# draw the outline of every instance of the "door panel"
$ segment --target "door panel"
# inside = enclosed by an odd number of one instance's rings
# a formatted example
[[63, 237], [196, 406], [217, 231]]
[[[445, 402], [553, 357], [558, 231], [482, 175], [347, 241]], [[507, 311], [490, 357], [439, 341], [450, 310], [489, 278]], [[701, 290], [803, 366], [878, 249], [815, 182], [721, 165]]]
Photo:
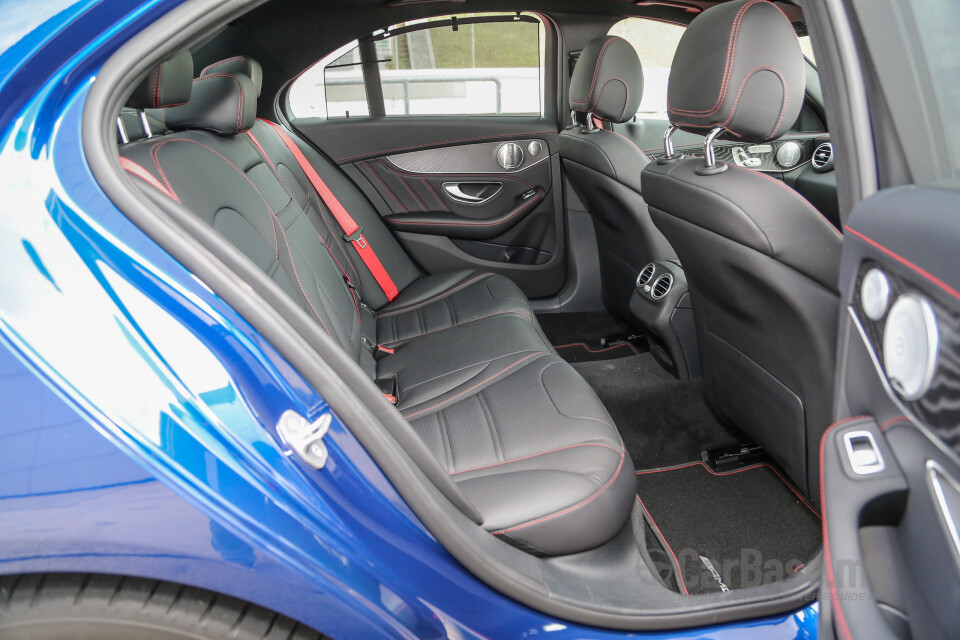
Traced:
[[[955, 211], [960, 210], [960, 193], [930, 189], [903, 188], [884, 191], [857, 206], [848, 221], [841, 274], [843, 300], [836, 412], [853, 417], [836, 423], [825, 435], [821, 446], [826, 568], [821, 598], [826, 603], [823, 632], [835, 632], [840, 638], [960, 638], [960, 541], [956, 534], [960, 519], [960, 365], [960, 263], [955, 256], [960, 237]], [[854, 463], [874, 460], [869, 439], [875, 442], [881, 463], [855, 469]], [[927, 310], [915, 316], [903, 315], [912, 309]], [[925, 359], [935, 362], [929, 369], [918, 365]], [[888, 304], [880, 304], [886, 289]]]
[[[367, 196], [417, 264], [429, 273], [470, 267], [500, 273], [513, 279], [530, 298], [547, 297], [562, 289], [566, 275], [564, 256], [565, 243], [561, 196], [554, 186], [559, 184], [556, 125], [547, 119], [526, 117], [435, 117], [325, 120], [299, 119], [291, 124], [339, 165]], [[505, 145], [516, 145], [506, 163], [506, 170], [498, 158]]]

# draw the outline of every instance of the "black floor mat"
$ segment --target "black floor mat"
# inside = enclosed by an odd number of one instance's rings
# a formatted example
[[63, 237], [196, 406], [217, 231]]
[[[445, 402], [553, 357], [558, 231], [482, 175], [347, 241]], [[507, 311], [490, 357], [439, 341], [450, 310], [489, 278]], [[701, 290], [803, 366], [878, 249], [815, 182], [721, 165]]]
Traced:
[[570, 363], [592, 362], [622, 358], [638, 355], [639, 351], [631, 342], [619, 342], [605, 346], [598, 344], [592, 345], [582, 342], [576, 342], [569, 344], [554, 345], [559, 355], [565, 360]]
[[805, 563], [821, 546], [821, 525], [819, 517], [769, 465], [759, 465], [721, 474], [714, 474], [701, 463], [692, 463], [668, 469], [637, 472], [638, 496], [654, 529], [666, 544], [668, 553], [677, 563], [684, 579], [683, 590], [690, 594], [700, 594], [772, 583], [785, 579]]
[[629, 335], [627, 330], [622, 326], [611, 316], [604, 312], [572, 312], [570, 313], [551, 313], [537, 314], [537, 319], [547, 338], [554, 345], [561, 345], [579, 342], [585, 342], [591, 345], [603, 338], [625, 337]]
[[648, 352], [623, 358], [591, 362], [582, 362], [572, 365], [594, 389], [609, 412], [620, 432], [636, 468], [650, 468], [661, 467], [699, 459], [701, 451], [709, 447], [733, 444], [744, 441], [743, 436], [730, 433], [719, 424], [706, 407], [699, 391], [692, 383], [679, 381], [660, 367]]

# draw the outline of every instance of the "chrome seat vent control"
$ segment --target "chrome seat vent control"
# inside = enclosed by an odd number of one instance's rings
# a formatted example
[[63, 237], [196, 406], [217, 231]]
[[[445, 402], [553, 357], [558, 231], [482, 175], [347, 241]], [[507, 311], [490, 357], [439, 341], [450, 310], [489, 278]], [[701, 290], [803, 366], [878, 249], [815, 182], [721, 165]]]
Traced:
[[787, 169], [795, 167], [800, 161], [802, 154], [802, 148], [796, 141], [789, 141], [780, 145], [776, 155], [776, 161], [782, 168]]
[[295, 411], [287, 410], [280, 417], [277, 424], [277, 430], [283, 441], [287, 446], [308, 464], [316, 469], [323, 469], [328, 457], [328, 451], [326, 446], [323, 442], [323, 438], [329, 429], [332, 418], [331, 413], [325, 413], [312, 423]]
[[654, 300], [658, 300], [662, 298], [671, 290], [673, 282], [673, 277], [670, 273], [659, 276], [654, 283], [650, 295]]
[[853, 471], [859, 475], [867, 475], [877, 473], [884, 470], [885, 463], [872, 433], [868, 431], [853, 431], [843, 434], [843, 442]]
[[867, 273], [862, 281], [860, 293], [861, 303], [864, 313], [870, 320], [877, 321], [883, 317], [888, 308], [891, 289], [888, 278], [880, 268], [871, 268]]
[[939, 333], [935, 314], [928, 300], [919, 294], [911, 292], [900, 296], [893, 305], [888, 313], [883, 336], [883, 367], [890, 384], [905, 400], [912, 401], [921, 398], [930, 386], [936, 368], [939, 342]]
[[514, 142], [510, 142], [499, 146], [497, 153], [497, 160], [501, 167], [506, 170], [512, 170], [517, 168], [523, 163], [523, 152], [520, 146]]
[[636, 283], [637, 288], [641, 289], [649, 283], [655, 272], [655, 267], [654, 263], [649, 263], [642, 269], [637, 278]]
[[814, 169], [821, 172], [825, 172], [832, 169], [834, 156], [832, 143], [826, 142], [819, 145], [815, 150], [811, 159], [811, 163]]

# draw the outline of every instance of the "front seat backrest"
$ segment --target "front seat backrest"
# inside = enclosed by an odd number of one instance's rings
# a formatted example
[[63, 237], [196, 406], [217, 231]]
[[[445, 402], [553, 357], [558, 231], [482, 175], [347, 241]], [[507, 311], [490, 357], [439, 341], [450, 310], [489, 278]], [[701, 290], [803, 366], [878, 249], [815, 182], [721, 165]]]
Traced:
[[[708, 167], [703, 158], [674, 158], [647, 165], [641, 180], [652, 219], [676, 249], [689, 284], [700, 343], [704, 398], [718, 416], [739, 428], [767, 450], [807, 496], [817, 497], [817, 449], [821, 434], [831, 419], [838, 309], [837, 279], [842, 236], [817, 210], [780, 179], [742, 168], [718, 163]], [[693, 20], [681, 40], [673, 62], [668, 89], [668, 112], [672, 124], [686, 131], [715, 136], [722, 133], [741, 143], [762, 143], [781, 137], [797, 118], [804, 98], [805, 64], [795, 32], [781, 10], [766, 0], [742, 0], [713, 7]]]
[[643, 94], [643, 78], [641, 64], [632, 45], [620, 37], [606, 36], [592, 40], [581, 52], [571, 80], [569, 100], [575, 124], [560, 135], [560, 151], [566, 176], [592, 216], [597, 237], [604, 303], [613, 314], [630, 324], [629, 302], [640, 270], [650, 261], [674, 258], [675, 254], [663, 236], [652, 223], [641, 193], [640, 173], [650, 160], [634, 143], [621, 134], [595, 126], [595, 119], [613, 123], [624, 123], [635, 115]]

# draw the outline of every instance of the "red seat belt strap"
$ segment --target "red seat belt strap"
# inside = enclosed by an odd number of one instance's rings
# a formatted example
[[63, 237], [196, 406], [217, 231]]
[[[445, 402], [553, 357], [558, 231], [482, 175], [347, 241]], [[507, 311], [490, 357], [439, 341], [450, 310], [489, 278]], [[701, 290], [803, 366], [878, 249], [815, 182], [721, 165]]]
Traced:
[[398, 295], [398, 289], [392, 280], [363, 234], [363, 230], [353, 219], [320, 177], [291, 137], [277, 124], [264, 120], [275, 130], [281, 139], [294, 156], [315, 190], [334, 216], [343, 231], [345, 240], [351, 242], [362, 260], [375, 279], [389, 301], [393, 301]]

